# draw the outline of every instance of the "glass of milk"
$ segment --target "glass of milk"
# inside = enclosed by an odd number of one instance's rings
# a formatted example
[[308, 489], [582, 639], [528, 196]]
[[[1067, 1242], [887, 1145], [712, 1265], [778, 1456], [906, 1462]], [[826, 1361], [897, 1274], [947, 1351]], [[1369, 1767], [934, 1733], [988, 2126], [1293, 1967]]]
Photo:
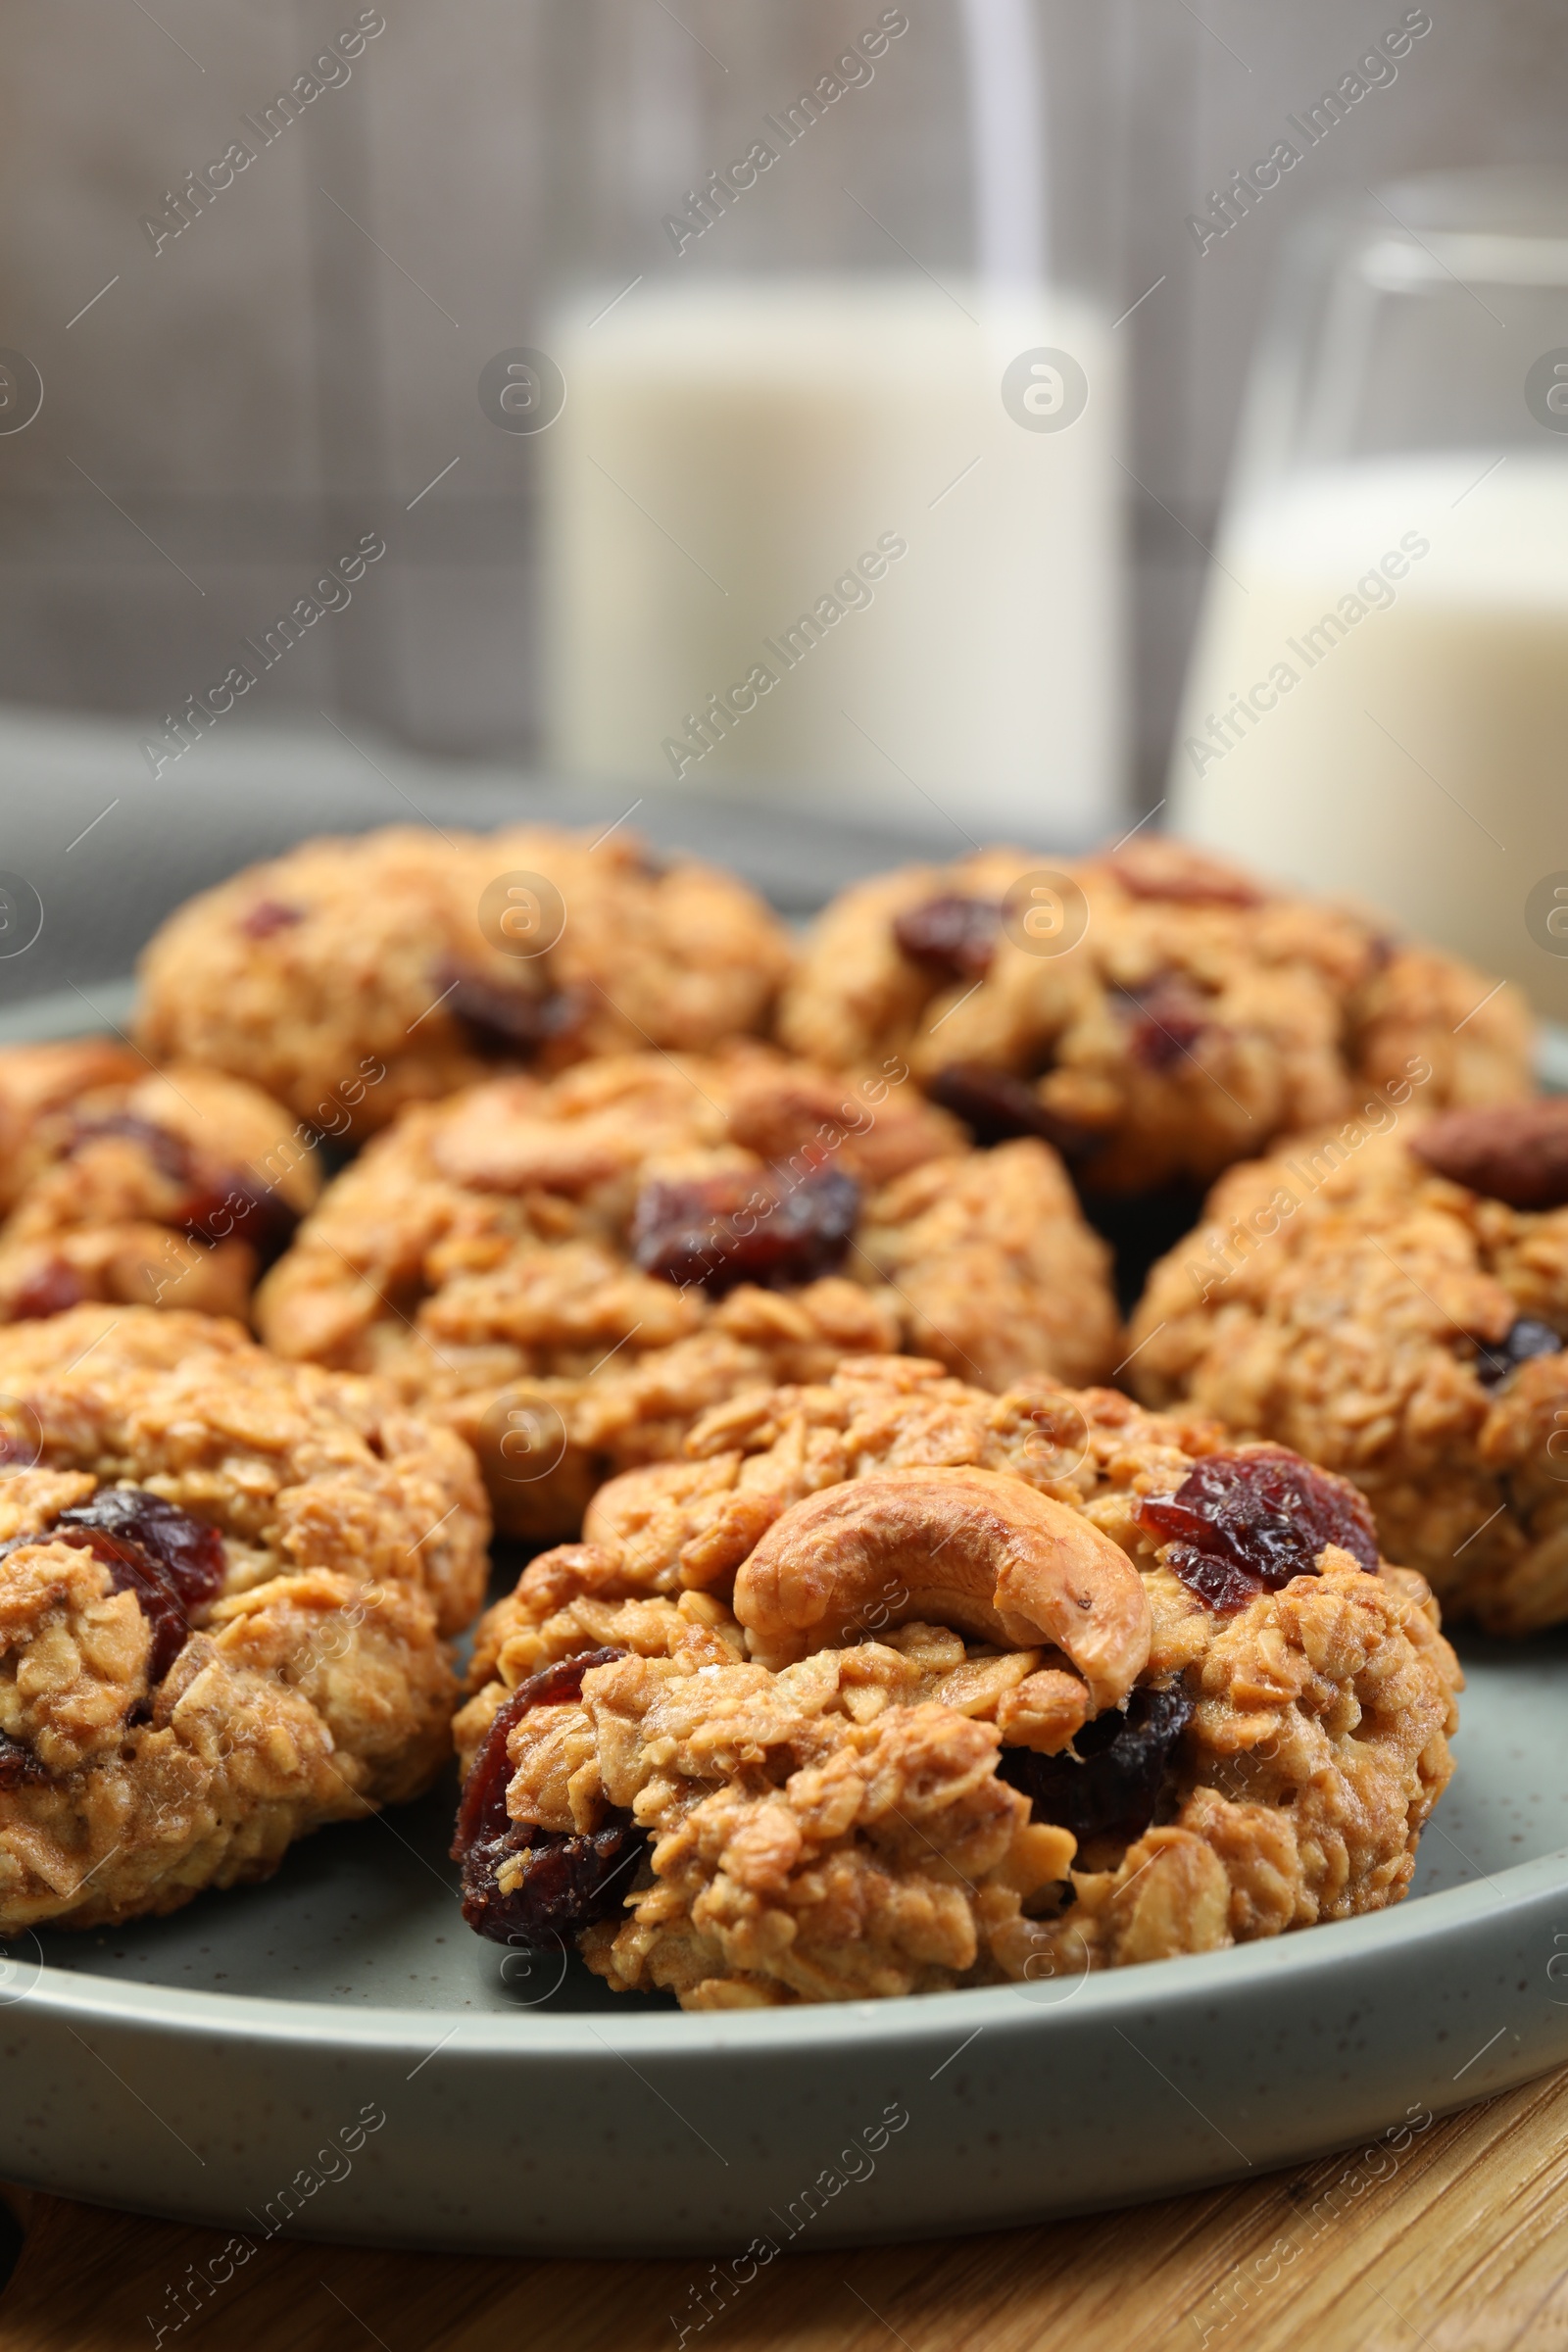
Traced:
[[559, 411], [538, 437], [544, 680], [550, 751], [564, 772], [597, 780], [794, 796], [927, 833], [958, 850], [992, 833], [1069, 842], [1093, 838], [1123, 813], [1124, 702], [1120, 346], [1094, 287], [1094, 211], [1057, 144], [1084, 160], [1082, 122], [1107, 91], [1102, 30], [1038, 0], [954, 0], [954, 5], [693, 0], [672, 13], [642, 0], [575, 0], [550, 78], [573, 171], [547, 174], [561, 270], [538, 338], [559, 376]]
[[1230, 851], [1286, 880], [1377, 904], [1403, 924], [1526, 986], [1544, 1012], [1568, 1020], [1568, 185], [1500, 172], [1422, 178], [1379, 189], [1356, 213], [1316, 222], [1290, 254], [1261, 347], [1173, 755], [1168, 800], [1174, 829]]

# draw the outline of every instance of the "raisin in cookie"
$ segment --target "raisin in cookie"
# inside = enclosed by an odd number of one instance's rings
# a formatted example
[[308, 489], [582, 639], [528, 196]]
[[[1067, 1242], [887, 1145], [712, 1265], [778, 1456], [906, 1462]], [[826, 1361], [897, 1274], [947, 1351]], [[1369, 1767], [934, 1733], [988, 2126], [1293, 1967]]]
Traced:
[[623, 829], [599, 842], [564, 830], [524, 826], [486, 836], [396, 827], [355, 839], [315, 839], [194, 899], [168, 920], [142, 956], [138, 1035], [154, 1058], [198, 1061], [256, 1080], [300, 1115], [332, 1130], [364, 1134], [386, 1123], [406, 1102], [443, 1097], [504, 1063], [554, 1070], [586, 1057], [647, 1046], [692, 1051], [760, 1026], [789, 962], [787, 936], [760, 899], [734, 876], [685, 859], [661, 869]]
[[317, 1157], [276, 1103], [241, 1080], [187, 1065], [154, 1073], [141, 1056], [96, 1042], [0, 1049], [0, 1154], [8, 1214], [0, 1225], [0, 1322], [47, 1316], [87, 1300], [114, 1300], [243, 1316], [258, 1273], [277, 1256], [320, 1191]]
[[703, 1059], [645, 1054], [606, 1058], [545, 1082], [514, 1076], [411, 1111], [336, 1181], [257, 1297], [262, 1334], [283, 1355], [390, 1376], [408, 1397], [445, 1415], [480, 1451], [501, 1525], [514, 1534], [559, 1535], [576, 1528], [589, 1492], [612, 1471], [675, 1453], [697, 1414], [745, 1388], [822, 1376], [844, 1354], [917, 1347], [984, 1385], [999, 1388], [1033, 1370], [1088, 1379], [1115, 1362], [1117, 1324], [1102, 1244], [1086, 1228], [1056, 1154], [1033, 1138], [985, 1155], [964, 1150], [958, 1126], [920, 1098], [904, 1067], [852, 1086], [751, 1043]]
[[928, 1091], [970, 1122], [981, 1142], [1023, 1133], [1043, 1134], [1067, 1155], [1086, 1190], [1126, 1194], [1180, 1180], [1208, 1181], [1230, 1162], [1258, 1154], [1276, 1135], [1344, 1118], [1364, 1088], [1401, 1079], [1419, 1058], [1429, 1067], [1432, 1102], [1465, 1104], [1518, 1097], [1529, 1091], [1529, 1023], [1522, 1000], [1448, 956], [1388, 940], [1367, 918], [1274, 890], [1203, 854], [1155, 837], [1045, 875], [1046, 860], [1019, 851], [989, 850], [950, 868], [911, 868], [851, 888], [820, 918], [781, 1005], [779, 1033], [792, 1050], [848, 1070], [899, 1052]]
[[847, 1362], [827, 1384], [753, 1394], [708, 1415], [689, 1437], [686, 1459], [624, 1474], [594, 1497], [582, 1542], [539, 1557], [478, 1628], [471, 1698], [456, 1725], [466, 1779], [457, 1839], [468, 1923], [501, 1942], [575, 1946], [614, 1989], [666, 1989], [697, 2009], [860, 1997], [1048, 1978], [1224, 1946], [1386, 1906], [1407, 1889], [1420, 1830], [1450, 1776], [1458, 1671], [1420, 1575], [1382, 1562], [1357, 1490], [1276, 1446], [1236, 1446], [1212, 1422], [1147, 1413], [1121, 1395], [1038, 1382], [991, 1396], [917, 1359]]
[[1568, 1618], [1568, 1101], [1555, 1100], [1425, 1116], [1413, 1105], [1398, 1121], [1390, 1108], [1229, 1172], [1210, 1196], [1202, 1225], [1156, 1267], [1136, 1317], [1130, 1377], [1148, 1403], [1189, 1400], [1248, 1436], [1281, 1441], [1355, 1480], [1371, 1501], [1386, 1551], [1425, 1573], [1450, 1615], [1474, 1615], [1494, 1632], [1522, 1633]]
[[443, 1636], [468, 1621], [483, 1590], [487, 1514], [471, 1456], [449, 1432], [420, 1423], [373, 1384], [277, 1363], [229, 1324], [178, 1312], [89, 1306], [0, 1333], [4, 1465], [0, 1473], [0, 1936], [45, 1923], [84, 1927], [173, 1910], [202, 1889], [270, 1876], [293, 1838], [419, 1792], [449, 1752], [454, 1680]]

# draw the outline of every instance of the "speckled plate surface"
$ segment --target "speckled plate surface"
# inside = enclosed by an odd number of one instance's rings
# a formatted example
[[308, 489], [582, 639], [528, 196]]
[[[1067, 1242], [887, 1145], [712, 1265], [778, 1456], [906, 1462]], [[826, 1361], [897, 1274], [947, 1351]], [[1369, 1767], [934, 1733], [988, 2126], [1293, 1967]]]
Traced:
[[[328, 2238], [520, 2252], [690, 2253], [740, 2258], [756, 2237], [781, 2248], [1001, 2227], [1178, 2190], [1311, 2158], [1504, 2088], [1568, 2059], [1568, 1634], [1514, 1646], [1469, 1639], [1456, 1777], [1423, 1843], [1414, 1893], [1396, 1910], [1215, 1955], [1040, 1984], [821, 2009], [689, 2016], [661, 2001], [614, 1998], [573, 1961], [504, 1954], [463, 1927], [447, 1853], [455, 1787], [382, 1819], [323, 1832], [294, 1849], [270, 1885], [200, 1899], [175, 1918], [109, 1934], [26, 1937], [0, 1956], [0, 2176], [81, 2198], [224, 2225], [258, 2240], [280, 2229]], [[91, 1019], [74, 992], [0, 1013], [0, 1037], [60, 1033]], [[94, 981], [91, 1001], [112, 1020], [125, 1000]]]

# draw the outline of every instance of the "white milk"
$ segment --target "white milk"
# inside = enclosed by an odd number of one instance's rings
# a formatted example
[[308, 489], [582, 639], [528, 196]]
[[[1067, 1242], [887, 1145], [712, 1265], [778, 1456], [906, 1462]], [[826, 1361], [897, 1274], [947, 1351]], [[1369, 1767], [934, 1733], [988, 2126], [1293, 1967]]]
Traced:
[[[804, 786], [889, 816], [934, 823], [933, 803], [972, 832], [1093, 833], [1121, 812], [1122, 717], [1117, 356], [1101, 317], [1073, 298], [997, 302], [959, 280], [949, 293], [913, 274], [844, 279], [727, 279], [639, 287], [594, 325], [589, 311], [559, 322], [546, 340], [568, 384], [565, 410], [545, 438], [548, 692], [555, 759], [569, 772], [638, 782]], [[1066, 350], [1089, 377], [1088, 407], [1062, 430], [1025, 430], [1004, 409], [1000, 378], [1016, 354], [1038, 346]], [[706, 713], [711, 749], [687, 722]]]
[[1278, 494], [1240, 515], [1221, 547], [1174, 754], [1169, 800], [1172, 826], [1291, 881], [1378, 904], [1406, 925], [1527, 986], [1544, 1012], [1568, 1019], [1568, 962], [1526, 928], [1526, 901], [1538, 881], [1568, 870], [1568, 466], [1549, 455], [1510, 455], [1493, 470], [1489, 452], [1464, 452], [1339, 466], [1294, 477]]

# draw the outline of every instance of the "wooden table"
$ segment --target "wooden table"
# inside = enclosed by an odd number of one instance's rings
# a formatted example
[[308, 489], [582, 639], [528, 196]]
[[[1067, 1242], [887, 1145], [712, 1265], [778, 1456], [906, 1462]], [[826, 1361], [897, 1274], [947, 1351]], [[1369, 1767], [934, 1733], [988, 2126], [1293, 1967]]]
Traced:
[[1568, 2070], [1427, 2128], [1401, 2152], [1374, 2148], [1241, 2185], [1021, 2232], [779, 2259], [699, 2328], [706, 2262], [524, 2261], [427, 2256], [274, 2241], [176, 2329], [173, 2291], [223, 2245], [221, 2234], [5, 2191], [28, 2233], [0, 2311], [2, 2352], [97, 2352], [162, 2344], [293, 2352], [342, 2352], [373, 2342], [392, 2352], [674, 2352], [682, 2322], [697, 2352], [1161, 2352], [1169, 2345], [1246, 2352], [1557, 2352], [1568, 2346]]

